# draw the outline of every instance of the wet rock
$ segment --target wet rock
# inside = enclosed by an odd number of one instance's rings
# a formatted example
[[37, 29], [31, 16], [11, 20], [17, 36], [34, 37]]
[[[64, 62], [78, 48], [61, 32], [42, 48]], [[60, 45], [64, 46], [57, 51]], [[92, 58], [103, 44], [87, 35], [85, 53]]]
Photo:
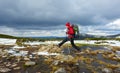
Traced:
[[0, 55], [3, 56], [9, 55], [7, 54], [9, 53], [5, 50], [2, 50], [1, 48], [0, 53]]
[[75, 65], [79, 65], [78, 61], [76, 64], [75, 62]]
[[49, 52], [57, 52], [57, 53], [61, 52], [61, 49], [57, 46], [54, 45], [52, 48], [53, 49], [52, 51], [51, 48]]
[[22, 56], [26, 56], [28, 53], [28, 51], [20, 51], [18, 55]]
[[6, 59], [6, 60], [10, 60], [14, 57], [12, 57], [8, 55]]
[[90, 64], [95, 60], [91, 58], [85, 58], [84, 61], [85, 59], [85, 63]]
[[21, 68], [19, 67], [16, 67], [12, 69], [16, 70], [19, 70]]
[[113, 52], [120, 51], [120, 47], [114, 46], [113, 45], [112, 50]]
[[22, 58], [20, 57], [22, 56], [17, 56], [16, 59], [18, 63], [19, 63]]
[[32, 66], [36, 64], [36, 62], [31, 61], [27, 61], [26, 63], [25, 61], [25, 66]]
[[46, 50], [44, 49], [48, 49], [44, 46], [41, 46], [39, 50], [38, 51], [40, 52]]
[[2, 56], [2, 58], [7, 58], [7, 55], [3, 55], [5, 56]]
[[40, 72], [35, 72], [38, 73], [42, 73]]
[[112, 53], [108, 55], [108, 58], [112, 58], [116, 56], [114, 55], [116, 54]]
[[105, 55], [112, 54], [112, 52], [110, 51], [105, 51], [104, 53]]
[[85, 53], [90, 53], [91, 52], [91, 48], [88, 47], [85, 51]]
[[58, 70], [53, 73], [67, 73], [65, 69], [66, 68], [59, 68]]
[[55, 60], [55, 62], [54, 60], [52, 64], [54, 65], [58, 65], [59, 64], [59, 60]]
[[0, 50], [0, 56], [2, 56], [2, 52], [3, 52], [1, 48]]
[[59, 55], [55, 57], [57, 59], [61, 61], [73, 61], [74, 57], [70, 55]]
[[101, 70], [103, 71], [101, 72], [106, 73], [112, 73], [112, 69], [108, 68], [105, 68]]
[[116, 51], [116, 53], [120, 58], [120, 51]]
[[10, 72], [12, 70], [8, 68], [0, 68], [0, 72], [5, 73], [6, 72]]
[[30, 61], [31, 60], [27, 57], [24, 57], [25, 62], [26, 61]]
[[0, 63], [4, 62], [2, 61], [1, 59]]
[[117, 61], [120, 60], [116, 57], [114, 57], [110, 59], [113, 60]]
[[32, 59], [33, 57], [33, 55], [29, 55], [29, 58]]
[[17, 65], [15, 62], [12, 66], [11, 64], [11, 67], [16, 67]]
[[98, 50], [99, 55], [100, 54], [103, 54], [104, 52], [104, 50]]
[[8, 62], [3, 62], [4, 65], [8, 64], [6, 63]]
[[56, 53], [61, 52], [61, 49], [58, 47], [52, 44], [53, 45], [49, 44], [51, 45], [48, 45], [44, 46], [46, 45], [41, 46], [39, 50], [37, 51], [40, 52], [47, 52], [51, 53], [58, 52]]
[[8, 67], [12, 65], [9, 63], [4, 65], [6, 65]]
[[96, 49], [96, 51], [91, 51], [90, 54], [93, 55], [97, 55], [99, 53]]
[[112, 47], [110, 46], [104, 46], [105, 50], [110, 51], [112, 50]]
[[37, 59], [37, 57], [33, 57], [33, 59]]

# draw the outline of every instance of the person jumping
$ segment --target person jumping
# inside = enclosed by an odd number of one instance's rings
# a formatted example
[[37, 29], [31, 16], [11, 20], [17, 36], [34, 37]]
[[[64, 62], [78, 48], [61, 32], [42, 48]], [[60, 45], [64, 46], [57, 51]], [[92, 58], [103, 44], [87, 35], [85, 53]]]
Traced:
[[74, 35], [75, 33], [72, 25], [68, 22], [66, 23], [67, 33], [66, 31], [67, 36], [63, 41], [58, 44], [59, 47], [61, 47], [65, 42], [70, 41], [72, 45], [72, 47], [76, 49], [77, 51], [81, 51], [80, 50], [74, 43], [74, 38], [75, 36]]

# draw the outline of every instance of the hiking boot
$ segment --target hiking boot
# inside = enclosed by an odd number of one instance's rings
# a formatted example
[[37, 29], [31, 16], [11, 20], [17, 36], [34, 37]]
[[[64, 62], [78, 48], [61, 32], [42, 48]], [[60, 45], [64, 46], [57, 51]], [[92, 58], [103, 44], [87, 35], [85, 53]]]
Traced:
[[77, 48], [76, 50], [80, 52], [81, 52], [81, 49]]

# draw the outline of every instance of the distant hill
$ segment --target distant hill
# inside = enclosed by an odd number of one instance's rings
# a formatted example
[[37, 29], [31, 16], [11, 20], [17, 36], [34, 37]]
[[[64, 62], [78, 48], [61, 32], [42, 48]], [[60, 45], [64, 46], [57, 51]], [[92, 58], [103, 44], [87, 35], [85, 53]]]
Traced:
[[17, 37], [9, 35], [4, 34], [0, 34], [0, 38], [11, 38], [12, 39], [17, 38]]
[[106, 38], [103, 36], [93, 35], [84, 33], [80, 33], [79, 38], [80, 39], [93, 38]]
[[[25, 39], [27, 38], [28, 39], [62, 39], [66, 37], [61, 37], [53, 36], [39, 37], [18, 37], [10, 35], [2, 34], [0, 34], [0, 38], [5, 38], [18, 39], [22, 39], [20, 38]], [[92, 38], [120, 38], [120, 34], [113, 35], [105, 36], [98, 36], [84, 33], [80, 33], [79, 39], [78, 37], [77, 39], [83, 40], [81, 39]]]
[[88, 38], [107, 38], [105, 39], [109, 38], [107, 39], [112, 38], [120, 38], [120, 34], [111, 35], [105, 36], [98, 36], [89, 34], [81, 33], [80, 34], [79, 38], [83, 39]]
[[120, 38], [120, 34], [115, 34], [117, 35], [110, 35], [106, 37], [113, 38]]
[[[80, 34], [79, 39], [91, 38], [95, 38], [100, 36], [91, 35], [82, 33], [80, 33]], [[43, 37], [27, 37], [30, 38], [38, 38], [49, 39], [53, 39], [51, 38], [58, 39], [63, 39], [67, 36], [62, 37], [54, 36], [47, 36]]]

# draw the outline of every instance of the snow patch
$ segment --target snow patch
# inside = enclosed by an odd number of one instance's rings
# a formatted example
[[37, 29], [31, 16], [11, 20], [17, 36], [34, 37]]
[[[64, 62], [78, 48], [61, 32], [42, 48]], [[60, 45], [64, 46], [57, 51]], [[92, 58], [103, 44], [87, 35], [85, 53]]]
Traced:
[[17, 48], [15, 49], [19, 48], [18, 49], [22, 48], [26, 48], [24, 46], [20, 46], [16, 45], [13, 47], [11, 48]]
[[41, 55], [48, 55], [46, 56], [53, 55], [60, 55], [57, 53], [53, 53], [43, 52], [39, 52], [36, 54]]
[[15, 45], [16, 41], [16, 39], [10, 39], [4, 38], [0, 38], [0, 44], [7, 45]]
[[12, 49], [6, 51], [8, 52], [8, 53], [13, 55], [16, 56], [26, 56], [28, 53], [28, 51], [19, 51]]
[[[88, 40], [90, 41], [84, 40], [76, 40], [73, 42], [81, 44], [93, 44], [93, 45], [97, 43], [97, 42], [101, 42], [98, 44], [96, 45], [105, 45], [116, 46], [120, 46], [120, 41], [112, 40], [98, 40], [100, 41], [92, 40]], [[26, 42], [23, 44], [28, 44], [33, 46], [34, 45], [47, 44], [57, 44], [61, 42], [62, 41], [51, 41], [39, 42], [35, 41], [37, 42]], [[65, 43], [69, 43], [71, 42], [67, 42]]]
[[24, 44], [30, 45], [34, 45], [47, 44], [57, 44], [61, 41], [47, 41], [43, 42], [36, 41], [32, 42], [25, 42]]
[[[75, 43], [84, 44], [96, 44], [96, 42], [101, 42], [103, 43], [97, 44], [100, 45], [105, 45], [116, 46], [120, 46], [120, 41], [112, 40], [104, 40], [106, 42], [102, 42], [103, 40], [95, 41], [97, 40], [88, 40], [90, 41], [84, 40], [75, 40]], [[45, 44], [57, 44], [61, 42], [62, 41], [47, 41], [43, 42], [36, 41], [32, 42], [25, 42], [24, 44], [32, 45], [32, 46], [36, 45]], [[16, 42], [16, 39], [12, 39], [0, 38], [0, 44], [5, 45], [15, 45]], [[22, 46], [22, 47], [16, 45], [17, 46], [12, 47], [15, 48], [26, 48]], [[65, 43], [69, 43], [71, 42], [67, 42]]]

